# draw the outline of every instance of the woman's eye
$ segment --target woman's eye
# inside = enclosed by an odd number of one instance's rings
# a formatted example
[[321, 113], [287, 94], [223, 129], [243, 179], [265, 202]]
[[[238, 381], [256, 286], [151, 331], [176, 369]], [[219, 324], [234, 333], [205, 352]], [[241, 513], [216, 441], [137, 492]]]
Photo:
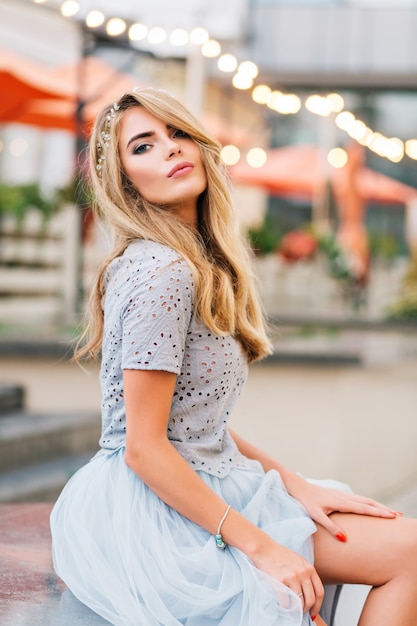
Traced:
[[136, 146], [133, 151], [134, 154], [140, 154], [146, 152], [150, 148], [150, 144], [143, 144]]
[[186, 132], [182, 130], [176, 129], [173, 134], [173, 137], [176, 138], [189, 138], [189, 136]]

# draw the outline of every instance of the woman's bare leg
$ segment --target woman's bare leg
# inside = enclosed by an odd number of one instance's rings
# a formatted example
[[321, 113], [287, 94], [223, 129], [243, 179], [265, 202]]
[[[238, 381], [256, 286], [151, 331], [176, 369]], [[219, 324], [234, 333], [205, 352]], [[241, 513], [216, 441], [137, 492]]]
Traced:
[[347, 543], [341, 543], [320, 526], [314, 536], [316, 569], [324, 583], [355, 583], [369, 585], [373, 587], [365, 603], [358, 626], [416, 626], [417, 622], [417, 519], [404, 518], [386, 519], [349, 514], [333, 514], [337, 522], [347, 535]]

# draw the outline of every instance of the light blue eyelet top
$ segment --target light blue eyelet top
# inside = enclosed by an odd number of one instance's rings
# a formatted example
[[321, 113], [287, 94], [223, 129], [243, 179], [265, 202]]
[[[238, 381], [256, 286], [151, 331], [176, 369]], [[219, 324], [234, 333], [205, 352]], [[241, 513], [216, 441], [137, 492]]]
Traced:
[[217, 336], [198, 320], [194, 313], [194, 286], [192, 273], [187, 263], [177, 252], [166, 246], [150, 241], [136, 240], [127, 247], [123, 255], [113, 260], [107, 271], [104, 307], [104, 331], [100, 379], [102, 390], [102, 432], [100, 444], [104, 454], [125, 446], [126, 420], [123, 389], [123, 369], [164, 370], [178, 374], [168, 424], [168, 437], [172, 444], [193, 468], [221, 477], [226, 476], [233, 467], [249, 469], [251, 462], [241, 455], [227, 429], [227, 423], [247, 375], [247, 361], [239, 342], [232, 337]]

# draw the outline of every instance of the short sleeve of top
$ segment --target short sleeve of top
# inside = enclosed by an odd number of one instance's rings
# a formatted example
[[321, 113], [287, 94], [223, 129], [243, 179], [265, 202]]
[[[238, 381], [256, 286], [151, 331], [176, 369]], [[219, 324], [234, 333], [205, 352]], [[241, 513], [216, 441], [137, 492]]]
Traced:
[[[119, 354], [121, 369], [137, 369], [164, 370], [179, 374], [182, 364], [186, 337], [192, 314], [193, 286], [193, 276], [187, 263], [173, 249], [148, 241], [136, 241], [128, 246], [125, 252], [110, 268], [106, 293], [106, 320], [105, 325], [110, 333], [115, 332], [117, 344], [113, 346], [114, 355]], [[112, 342], [110, 338], [110, 352]]]

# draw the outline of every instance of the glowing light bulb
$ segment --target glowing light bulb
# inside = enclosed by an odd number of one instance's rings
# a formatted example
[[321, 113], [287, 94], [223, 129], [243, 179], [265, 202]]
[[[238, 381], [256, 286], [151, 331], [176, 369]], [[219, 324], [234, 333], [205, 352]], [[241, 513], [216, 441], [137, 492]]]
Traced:
[[125, 32], [126, 28], [126, 23], [123, 19], [119, 18], [111, 18], [107, 23], [106, 27], [106, 31], [109, 36], [117, 36]]
[[279, 113], [284, 115], [297, 113], [301, 107], [301, 101], [299, 97], [295, 94], [285, 94], [277, 90], [272, 92], [271, 93], [268, 101], [267, 102], [267, 106], [272, 109]]
[[417, 160], [417, 139], [411, 139], [406, 141], [405, 146], [405, 150], [408, 157], [412, 159]]
[[356, 119], [352, 123], [346, 130], [350, 137], [358, 141], [362, 139], [366, 136], [368, 130], [366, 124], [360, 120]]
[[149, 43], [155, 44], [159, 44], [165, 41], [166, 39], [166, 32], [163, 28], [159, 27], [154, 27], [149, 30], [148, 35], [148, 39]]
[[274, 109], [275, 109], [276, 105], [279, 101], [283, 94], [280, 90], [275, 90], [271, 92], [267, 102], [266, 103], [269, 108]]
[[405, 153], [405, 149], [404, 142], [400, 139], [396, 137], [391, 137], [393, 138], [388, 139], [387, 146], [386, 157], [393, 162], [396, 163], [400, 162], [403, 158]]
[[338, 127], [342, 130], [346, 131], [356, 122], [355, 117], [351, 112], [347, 111], [343, 111], [336, 116], [335, 122]]
[[253, 84], [253, 79], [250, 77], [242, 75], [240, 73], [236, 73], [232, 79], [232, 83], [235, 88], [243, 90], [251, 88]]
[[348, 154], [344, 149], [340, 148], [335, 148], [330, 150], [327, 156], [327, 159], [330, 165], [335, 168], [343, 168], [347, 164], [348, 160]]
[[271, 89], [269, 86], [265, 85], [261, 84], [263, 85], [257, 85], [254, 89], [252, 93], [252, 98], [256, 103], [261, 104], [266, 104], [268, 101], [271, 95]]
[[221, 157], [223, 161], [226, 165], [235, 165], [239, 161], [240, 157], [240, 151], [238, 147], [234, 145], [230, 144], [224, 146], [221, 151]]
[[140, 23], [135, 23], [130, 26], [128, 33], [129, 39], [133, 41], [139, 41], [145, 39], [147, 35], [148, 31], [147, 27], [144, 25]]
[[238, 69], [238, 73], [244, 76], [248, 77], [252, 79], [256, 78], [259, 72], [258, 68], [256, 64], [250, 61], [245, 61], [240, 63]]
[[317, 94], [313, 94], [307, 98], [305, 106], [309, 111], [313, 113], [324, 117], [329, 115], [332, 111], [332, 105], [330, 100]]
[[96, 28], [100, 26], [104, 23], [105, 19], [105, 18], [104, 14], [100, 11], [96, 10], [93, 10], [88, 13], [86, 17], [86, 25], [90, 28]]
[[218, 69], [224, 72], [234, 72], [237, 66], [237, 61], [235, 56], [231, 54], [227, 53], [220, 56], [218, 60]]
[[209, 41], [209, 35], [206, 29], [205, 29], [201, 27], [197, 27], [192, 30], [190, 34], [190, 42], [195, 45], [202, 45]]
[[208, 40], [208, 41], [204, 43], [201, 49], [201, 51], [202, 55], [208, 58], [214, 58], [220, 55], [221, 51], [221, 46], [219, 42], [215, 40], [211, 39]]
[[260, 168], [266, 163], [267, 159], [267, 155], [265, 151], [261, 148], [251, 148], [247, 154], [246, 158], [249, 165], [254, 168]]
[[79, 4], [77, 1], [73, 0], [66, 0], [61, 6], [61, 14], [65, 17], [71, 17], [77, 14], [79, 10]]
[[330, 103], [332, 112], [337, 113], [341, 112], [344, 108], [344, 100], [342, 96], [340, 94], [336, 93], [331, 93], [327, 95], [327, 99]]
[[189, 36], [187, 30], [178, 28], [171, 32], [169, 39], [171, 44], [175, 46], [182, 46], [187, 44], [189, 40]]
[[301, 101], [299, 97], [295, 94], [283, 94], [282, 97], [277, 100], [275, 108], [278, 112], [284, 115], [293, 114], [297, 113], [301, 107]]
[[382, 157], [386, 157], [389, 152], [389, 146], [387, 137], [378, 132], [374, 132], [371, 137], [368, 145], [369, 149], [376, 153], [378, 155]]

